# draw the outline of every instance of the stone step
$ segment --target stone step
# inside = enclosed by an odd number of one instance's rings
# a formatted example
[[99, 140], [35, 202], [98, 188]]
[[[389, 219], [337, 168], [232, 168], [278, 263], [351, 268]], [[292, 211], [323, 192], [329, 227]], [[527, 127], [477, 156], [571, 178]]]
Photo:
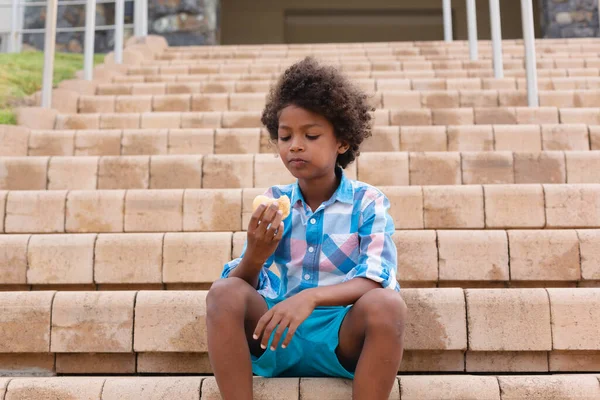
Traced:
[[[252, 209], [252, 201], [258, 195], [264, 193], [264, 188], [247, 189], [169, 189], [68, 191], [64, 190], [36, 191], [0, 191], [0, 232], [10, 233], [120, 232], [192, 232], [241, 231], [247, 228]], [[389, 212], [397, 229], [531, 229], [600, 228], [600, 184], [530, 184], [526, 185], [474, 185], [452, 186], [380, 186], [392, 205]]]
[[[292, 57], [287, 59], [255, 60], [247, 61], [243, 60], [233, 61], [210, 60], [206, 61], [200, 60], [152, 61], [145, 61], [139, 66], [130, 66], [124, 71], [128, 75], [155, 75], [166, 74], [170, 75], [185, 74], [207, 74], [234, 73], [238, 74], [249, 73], [281, 73], [303, 57]], [[453, 60], [405, 60], [394, 57], [388, 58], [319, 58], [324, 64], [333, 66], [344, 72], [397, 71], [444, 70], [486, 70], [493, 69], [492, 60], [469, 61]], [[592, 57], [579, 56], [575, 58], [571, 57], [546, 59], [538, 59], [536, 65], [539, 70], [568, 69], [592, 69], [600, 67], [600, 57], [596, 55]], [[525, 59], [509, 60], [503, 62], [504, 71], [525, 70]]]
[[[0, 170], [5, 171], [0, 178], [0, 190], [90, 190], [129, 189], [217, 189], [260, 188], [278, 184], [291, 184], [297, 180], [275, 154], [210, 154], [206, 155], [100, 156], [44, 156], [0, 157]], [[344, 170], [347, 176], [378, 187], [383, 186], [490, 185], [555, 184], [600, 184], [600, 151], [574, 151], [511, 152], [507, 151], [451, 152], [364, 152]], [[588, 145], [587, 141], [580, 140], [582, 147]]]
[[[195, 94], [228, 93], [232, 94], [269, 92], [270, 87], [277, 81], [272, 79], [262, 80], [208, 80], [211, 76], [205, 75], [207, 79], [203, 81], [191, 82], [182, 81], [178, 82], [130, 83], [101, 83], [94, 87], [91, 94], [100, 95], [160, 95]], [[526, 90], [526, 79], [506, 78], [501, 79], [487, 78], [387, 79], [366, 79], [353, 79], [354, 83], [358, 85], [367, 92], [384, 91], [420, 91], [459, 90], [459, 97], [465, 98], [470, 95], [492, 95], [516, 90], [520, 92]], [[565, 97], [576, 96], [579, 90], [597, 90], [600, 86], [600, 77], [584, 77], [566, 78], [539, 78], [537, 87], [542, 91], [553, 91]]]
[[[393, 109], [378, 109], [373, 112], [373, 125], [378, 126], [420, 126], [443, 125], [480, 125], [563, 124], [577, 124], [600, 125], [600, 108], [536, 107], [464, 107], [460, 108], [432, 109], [428, 108]], [[48, 116], [47, 129], [70, 130], [145, 129], [155, 129], [226, 128], [261, 128], [261, 111], [225, 111], [221, 112], [164, 112], [77, 114], [61, 114]], [[37, 109], [25, 109], [20, 118], [25, 121], [34, 115], [27, 115], [27, 111], [37, 112]]]
[[[129, 81], [128, 78], [133, 78], [135, 82], [144, 81], [148, 82], [165, 81], [202, 81], [208, 79], [205, 77], [212, 75], [214, 80], [231, 80], [234, 75], [239, 77], [234, 79], [251, 80], [275, 79], [281, 74], [277, 72], [266, 73], [261, 71], [251, 72], [253, 68], [247, 67], [241, 68], [234, 64], [215, 72], [210, 73], [210, 68], [205, 68], [201, 66], [184, 66], [162, 67], [168, 74], [155, 73], [151, 67], [135, 67], [137, 72], [123, 75], [121, 81]], [[490, 78], [494, 76], [493, 69], [489, 68], [474, 69], [425, 69], [403, 70], [390, 70], [346, 71], [346, 75], [351, 78], [358, 79], [372, 78], [377, 79], [406, 79], [429, 78]], [[541, 68], [537, 70], [538, 76], [542, 78], [559, 77], [598, 77], [600, 73], [600, 67], [588, 67], [586, 68]], [[509, 69], [504, 72], [506, 78], [526, 78], [525, 69]], [[147, 73], [143, 73], [147, 68], [151, 68]], [[117, 76], [121, 74], [115, 70]], [[114, 82], [118, 80], [113, 78]]]
[[[109, 225], [90, 225], [68, 230], [70, 234], [0, 234], [0, 248], [4, 249], [0, 256], [0, 290], [129, 290], [133, 288], [151, 290], [208, 289], [215, 280], [219, 279], [225, 263], [241, 256], [247, 235], [244, 231], [198, 232], [116, 233], [84, 233], [92, 231], [107, 232]], [[392, 237], [397, 249], [397, 276], [402, 287], [524, 288], [529, 287], [600, 287], [600, 229], [463, 230], [423, 230], [422, 225], [419, 230], [397, 230]], [[75, 228], [68, 218], [68, 228]], [[272, 271], [279, 275], [277, 268], [273, 266]]]
[[[206, 291], [132, 291], [73, 291], [1, 292], [2, 320], [7, 321], [0, 333], [0, 369], [5, 374], [19, 375], [65, 373], [212, 373], [207, 359], [206, 316]], [[479, 289], [435, 288], [431, 289], [402, 289], [402, 295], [408, 307], [409, 318], [406, 325], [405, 356], [400, 371], [405, 372], [578, 372], [597, 372], [600, 352], [600, 309], [596, 306], [600, 300], [600, 288]]]
[[[599, 398], [600, 394], [600, 375], [586, 374], [558, 375], [488, 376], [466, 375], [462, 376], [448, 375], [399, 375], [389, 396], [389, 400], [414, 400], [418, 399], [441, 400], [481, 399], [492, 400], [514, 400], [519, 399], [542, 400], [578, 400]], [[221, 397], [214, 377], [171, 376], [167, 377], [138, 377], [122, 376], [74, 377], [0, 378], [0, 395], [6, 400], [37, 400], [41, 399], [72, 400], [96, 399], [101, 400], [147, 400], [149, 392], [156, 398], [190, 400], [217, 400]], [[343, 400], [351, 398], [352, 392], [351, 381], [337, 378], [269, 378], [254, 377], [254, 398], [258, 400], [316, 400], [320, 399]]]
[[[193, 155], [274, 154], [276, 150], [265, 128], [205, 129], [127, 129], [105, 130], [31, 130], [24, 128], [0, 125], [0, 157], [39, 156], [123, 156], [146, 155]], [[488, 152], [492, 151], [503, 152], [579, 151], [600, 150], [600, 125], [568, 124], [477, 125], [421, 126], [374, 126], [370, 137], [361, 144], [361, 153], [382, 152]]]
[[[152, 95], [108, 95], [80, 96], [72, 101], [78, 103], [74, 111], [82, 114], [105, 113], [181, 112], [198, 111], [203, 112], [226, 111], [262, 111], [266, 105], [268, 93], [215, 93]], [[387, 91], [379, 91], [369, 94], [369, 104], [376, 109], [434, 109], [488, 107], [527, 107], [527, 92], [523, 90], [470, 90], [466, 91], [452, 90], [439, 91], [435, 90], [422, 91], [400, 90], [391, 90]], [[539, 91], [539, 104], [543, 107], [587, 108], [600, 106], [600, 89], [571, 91]]]

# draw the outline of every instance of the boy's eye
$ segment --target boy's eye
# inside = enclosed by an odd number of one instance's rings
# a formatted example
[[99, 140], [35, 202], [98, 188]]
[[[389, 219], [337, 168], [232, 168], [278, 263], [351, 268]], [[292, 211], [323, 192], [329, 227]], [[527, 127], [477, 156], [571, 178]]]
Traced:
[[319, 136], [320, 135], [314, 136], [307, 135], [307, 138], [310, 140], [316, 140]]
[[284, 141], [288, 141], [290, 138], [290, 136], [285, 137], [281, 137], [280, 135], [279, 140]]

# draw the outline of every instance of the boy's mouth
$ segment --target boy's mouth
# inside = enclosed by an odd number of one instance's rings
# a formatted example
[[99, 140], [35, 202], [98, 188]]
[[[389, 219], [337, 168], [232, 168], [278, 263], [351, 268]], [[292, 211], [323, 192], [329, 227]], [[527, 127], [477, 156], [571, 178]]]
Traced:
[[293, 158], [289, 160], [289, 164], [292, 166], [297, 167], [305, 165], [307, 162], [308, 161], [298, 158]]

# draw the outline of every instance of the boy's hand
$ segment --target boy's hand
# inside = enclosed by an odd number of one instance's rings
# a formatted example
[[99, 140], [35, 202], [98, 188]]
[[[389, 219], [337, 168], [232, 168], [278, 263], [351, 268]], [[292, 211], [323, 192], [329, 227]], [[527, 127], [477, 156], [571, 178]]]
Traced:
[[285, 338], [282, 344], [282, 348], [286, 347], [292, 339], [299, 325], [312, 313], [316, 306], [315, 298], [307, 291], [303, 291], [279, 303], [265, 313], [259, 321], [255, 329], [253, 337], [256, 341], [262, 334], [261, 348], [265, 349], [274, 330], [276, 331], [270, 350], [275, 350], [285, 329], [289, 328]]
[[278, 203], [273, 203], [268, 208], [265, 204], [261, 204], [253, 213], [248, 227], [247, 238], [247, 245], [246, 254], [253, 260], [262, 265], [272, 255], [283, 235], [284, 227], [282, 220], [282, 212], [278, 210]]

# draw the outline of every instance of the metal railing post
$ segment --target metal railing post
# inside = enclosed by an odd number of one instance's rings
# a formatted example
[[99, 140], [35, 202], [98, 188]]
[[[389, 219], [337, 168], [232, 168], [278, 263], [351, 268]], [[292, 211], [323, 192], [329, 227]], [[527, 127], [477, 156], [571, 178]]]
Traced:
[[84, 78], [87, 80], [93, 80], [93, 63], [95, 40], [95, 30], [96, 0], [87, 0], [86, 7], [85, 32], [84, 59]]
[[10, 36], [8, 42], [8, 52], [12, 53], [17, 52], [18, 44], [17, 45], [18, 37], [18, 29], [19, 31], [18, 25], [19, 17], [18, 19], [19, 0], [12, 0], [11, 15], [11, 27]]
[[134, 0], [134, 36], [138, 37], [141, 36], [142, 26], [142, 0]]
[[521, 0], [522, 25], [525, 50], [526, 75], [527, 79], [528, 105], [531, 107], [539, 107], [536, 58], [535, 41], [532, 0]]
[[469, 51], [471, 61], [476, 61], [478, 58], [477, 28], [476, 8], [475, 4], [475, 0], [466, 0], [467, 12], [468, 31]]
[[444, 34], [444, 40], [447, 42], [451, 42], [453, 39], [452, 21], [452, 17], [451, 0], [443, 0], [443, 12]]
[[46, 10], [44, 56], [43, 78], [42, 85], [42, 99], [41, 106], [45, 108], [50, 108], [52, 103], [53, 72], [54, 68], [57, 16], [58, 0], [48, 0]]
[[115, 63], [120, 64], [123, 62], [123, 48], [124, 26], [124, 0], [115, 0], [115, 25], [114, 38], [115, 42], [114, 55]]
[[148, 0], [141, 0], [142, 8], [141, 13], [142, 11], [142, 21], [141, 36], [147, 36], [148, 34]]
[[489, 0], [491, 27], [491, 34], [493, 54], [494, 78], [499, 79], [504, 77], [503, 70], [502, 38], [501, 29], [500, 7], [499, 0]]

